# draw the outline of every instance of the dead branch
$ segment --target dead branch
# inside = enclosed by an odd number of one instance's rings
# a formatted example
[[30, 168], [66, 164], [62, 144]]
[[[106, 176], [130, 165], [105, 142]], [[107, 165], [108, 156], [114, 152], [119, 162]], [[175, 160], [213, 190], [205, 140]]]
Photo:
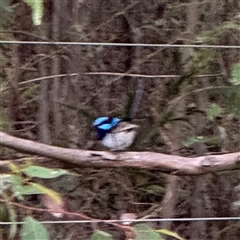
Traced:
[[[177, 175], [196, 175], [205, 174], [205, 173], [240, 169], [240, 152], [226, 154], [195, 157], [184, 157], [164, 154], [151, 152], [127, 152], [113, 153], [102, 151], [98, 151], [80, 150], [57, 147], [11, 136], [5, 133], [0, 131], [0, 146], [6, 147], [30, 154], [43, 156], [49, 158], [55, 159], [81, 167], [85, 167], [110, 168], [129, 167], [159, 170], [166, 173]], [[5, 165], [4, 161], [0, 161], [1, 168]]]

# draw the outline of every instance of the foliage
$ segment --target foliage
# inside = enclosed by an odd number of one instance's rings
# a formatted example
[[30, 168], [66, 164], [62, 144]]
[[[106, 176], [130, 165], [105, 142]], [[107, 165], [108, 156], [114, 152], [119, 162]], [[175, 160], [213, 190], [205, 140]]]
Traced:
[[12, 10], [12, 8], [11, 8], [9, 0], [1, 0], [0, 9], [2, 14], [2, 10], [3, 12], [4, 10], [8, 12], [11, 12]]
[[62, 169], [51, 169], [39, 166], [29, 166], [23, 169], [22, 168], [22, 172], [31, 177], [35, 177], [49, 179], [55, 178], [70, 173], [66, 170]]
[[[160, 229], [156, 230], [153, 228], [148, 224], [136, 224], [133, 228], [134, 234], [135, 232], [135, 236], [133, 239], [133, 237], [130, 239], [135, 240], [143, 240], [147, 239], [156, 240], [165, 240], [164, 236], [169, 236], [177, 240], [184, 240], [184, 239], [174, 232], [166, 229]], [[89, 240], [113, 240], [113, 239], [112, 235], [104, 231], [96, 230], [95, 231]]]
[[167, 229], [159, 229], [161, 230], [156, 230], [156, 232], [160, 233], [160, 234], [169, 236], [179, 240], [185, 240], [183, 238], [178, 235], [178, 234]]
[[10, 168], [12, 169], [13, 175], [11, 176], [11, 180], [12, 188], [14, 195], [18, 197], [19, 199], [23, 200], [23, 195], [39, 194], [43, 194], [47, 195], [54, 200], [58, 202], [62, 200], [61, 199], [60, 195], [56, 192], [41, 185], [40, 184], [29, 181], [29, 179], [24, 177], [23, 173], [24, 174], [28, 177], [34, 177], [46, 179], [50, 179], [58, 177], [62, 175], [68, 174], [68, 171], [60, 169], [52, 169], [46, 168], [39, 166], [24, 166], [20, 167], [14, 164], [10, 163]]
[[226, 92], [226, 97], [227, 95], [226, 101], [228, 109], [228, 112], [232, 114], [240, 119], [240, 93], [239, 95], [240, 89], [240, 85], [235, 85], [237, 86], [234, 86]]
[[89, 240], [113, 240], [112, 235], [104, 231], [99, 230], [95, 230], [95, 231], [92, 236], [91, 236]]
[[238, 20], [233, 19], [233, 21], [227, 21], [223, 23], [218, 26], [213, 28], [213, 30], [202, 31], [197, 37], [196, 40], [200, 43], [216, 44], [216, 43], [224, 33], [235, 33], [235, 31], [240, 31], [240, 26], [237, 22]]
[[24, 0], [25, 3], [29, 5], [32, 9], [32, 18], [34, 25], [40, 25], [41, 23], [44, 11], [44, 4], [43, 0]]
[[[8, 165], [11, 170], [11, 174], [0, 174], [1, 184], [0, 193], [5, 201], [7, 208], [8, 212], [8, 216], [12, 224], [10, 231], [10, 238], [14, 237], [16, 233], [16, 212], [9, 200], [16, 197], [21, 201], [23, 201], [25, 195], [42, 194], [46, 195], [53, 201], [57, 204], [61, 203], [62, 201], [60, 194], [42, 185], [43, 184], [36, 183], [34, 178], [51, 179], [64, 175], [69, 174], [69, 172], [65, 170], [61, 169], [51, 169], [39, 166], [32, 165], [31, 161], [28, 160], [25, 164], [18, 165], [11, 163]], [[22, 230], [22, 239], [39, 239], [39, 233], [43, 239], [49, 239], [48, 234], [43, 226], [38, 222], [31, 217], [27, 217], [24, 226]], [[34, 234], [39, 231], [38, 235], [34, 235]], [[31, 230], [36, 229], [33, 231]], [[38, 231], [35, 230], [38, 229]]]
[[240, 200], [239, 200], [233, 203], [235, 204], [233, 205], [240, 206]]
[[211, 49], [195, 49], [194, 52], [195, 53], [194, 56], [192, 67], [194, 72], [197, 73], [208, 68], [216, 61], [216, 54], [215, 50]]
[[7, 217], [8, 217], [10, 222], [12, 222], [12, 225], [10, 227], [10, 232], [9, 237], [12, 238], [14, 237], [17, 231], [17, 223], [16, 225], [17, 216], [16, 212], [12, 205], [10, 204], [9, 200], [6, 195], [7, 194], [3, 194], [3, 198], [5, 201], [7, 209]]
[[[5, 109], [1, 109], [0, 112], [1, 110], [0, 115], [0, 130], [7, 130], [9, 125], [9, 120], [7, 114], [7, 110]], [[0, 155], [2, 150], [2, 149], [0, 146]]]
[[[230, 21], [226, 21], [211, 30], [203, 31], [195, 38], [199, 43], [212, 44], [216, 44], [220, 40], [224, 33], [233, 35], [240, 32], [239, 15], [237, 15]], [[236, 117], [240, 117], [240, 93], [239, 95], [240, 89], [240, 62], [236, 62], [233, 66], [231, 74], [232, 76], [230, 80], [235, 87], [230, 88], [223, 93], [227, 96], [226, 103], [228, 107], [228, 112], [233, 113]], [[214, 63], [213, 60], [217, 61], [216, 60], [214, 55], [215, 51], [207, 49], [205, 50], [200, 49], [196, 51], [202, 53], [197, 55], [197, 60], [193, 61], [197, 69], [203, 69], [208, 66]], [[210, 111], [221, 111], [219, 107], [218, 110], [215, 105], [214, 109], [210, 109]]]
[[[229, 114], [233, 114], [237, 117], [240, 117], [240, 93], [239, 95], [240, 89], [240, 62], [234, 65], [232, 71], [232, 78], [231, 80], [234, 86], [227, 89], [224, 93], [227, 96], [226, 101], [226, 105], [228, 106], [228, 110], [227, 108]], [[190, 136], [184, 143], [185, 146], [188, 147], [195, 143], [210, 143], [219, 144], [219, 141], [217, 137], [194, 136]], [[206, 111], [207, 117], [210, 121], [215, 121], [216, 118], [221, 116], [223, 114], [224, 110], [221, 106], [216, 103], [212, 103], [207, 109]]]
[[157, 240], [162, 240], [166, 239], [165, 236], [169, 236], [175, 239], [181, 240], [185, 240], [176, 233], [172, 231], [165, 229], [160, 229], [156, 230], [151, 227], [150, 225], [146, 224], [137, 224], [134, 228], [136, 232], [136, 240], [148, 239]]
[[[8, 26], [8, 21], [9, 21], [11, 16], [10, 15], [11, 12], [13, 12], [13, 10], [10, 4], [10, 1], [8, 0], [1, 0], [0, 5], [0, 11], [1, 15], [0, 28], [7, 28]], [[1, 38], [3, 36], [0, 36], [0, 40]]]
[[6, 189], [9, 189], [7, 188], [11, 187], [11, 175], [9, 174], [0, 174], [0, 183], [1, 181], [0, 190], [0, 195], [2, 195]]
[[223, 112], [223, 108], [221, 108], [218, 104], [214, 103], [210, 105], [207, 109], [207, 115], [208, 119], [212, 121], [217, 117], [221, 116], [221, 115]]
[[184, 143], [184, 146], [189, 147], [195, 143], [201, 143], [212, 144], [216, 145], [220, 144], [220, 141], [218, 137], [214, 137], [213, 135], [213, 137], [197, 136], [193, 136], [189, 137]]
[[235, 64], [234, 65], [232, 69], [232, 78], [230, 79], [232, 83], [234, 86], [228, 91], [227, 92], [227, 98], [228, 110], [237, 117], [240, 118], [240, 80], [240, 62], [239, 62]]
[[[191, 136], [184, 142], [184, 146], [189, 147], [196, 143], [201, 143], [218, 145], [222, 142], [221, 141], [218, 136]], [[207, 118], [211, 121], [215, 121], [216, 118], [220, 116], [223, 112], [223, 108], [221, 108], [218, 104], [214, 103], [208, 107], [206, 111], [207, 115]]]
[[47, 230], [43, 224], [37, 221], [33, 218], [29, 216], [27, 217], [26, 217], [24, 222], [23, 227], [21, 231], [21, 239], [24, 240], [40, 240], [38, 239], [45, 240], [50, 240], [50, 236]]
[[164, 240], [164, 238], [159, 234], [151, 227], [147, 224], [137, 224], [134, 228], [136, 232], [136, 238], [134, 239], [138, 240], [145, 239], [160, 240]]
[[26, 99], [32, 96], [36, 91], [39, 87], [36, 83], [35, 85], [29, 86], [26, 90], [22, 92], [21, 97], [21, 98]]
[[240, 62], [236, 63], [233, 67], [232, 72], [232, 77], [231, 82], [232, 80], [233, 85], [239, 85], [240, 83]]

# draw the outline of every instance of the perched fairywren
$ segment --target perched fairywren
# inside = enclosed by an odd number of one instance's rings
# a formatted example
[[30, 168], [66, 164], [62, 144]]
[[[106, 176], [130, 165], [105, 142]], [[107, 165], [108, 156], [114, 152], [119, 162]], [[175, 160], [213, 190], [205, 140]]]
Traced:
[[99, 117], [94, 121], [93, 125], [96, 127], [98, 135], [98, 139], [101, 140], [102, 144], [106, 147], [113, 151], [119, 150], [123, 150], [130, 146], [133, 142], [137, 134], [137, 129], [138, 131], [139, 126], [131, 123], [131, 122], [121, 120], [121, 119], [114, 117], [115, 118], [109, 117]]

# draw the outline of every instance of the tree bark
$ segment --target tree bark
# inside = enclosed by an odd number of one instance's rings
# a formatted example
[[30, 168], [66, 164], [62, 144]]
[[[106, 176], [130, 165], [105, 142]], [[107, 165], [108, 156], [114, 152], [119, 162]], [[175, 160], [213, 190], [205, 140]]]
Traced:
[[[53, 81], [53, 87], [51, 97], [53, 101], [53, 121], [54, 129], [55, 139], [58, 139], [61, 133], [62, 128], [62, 115], [60, 109], [60, 105], [56, 103], [61, 101], [59, 96], [61, 95], [61, 79], [56, 77]], [[58, 0], [54, 0], [53, 2], [52, 23], [52, 39], [55, 41], [59, 41], [59, 32], [60, 22], [59, 17], [61, 4]], [[57, 55], [53, 57], [52, 62], [52, 66], [51, 73], [52, 75], [56, 75], [60, 74], [60, 60], [58, 54], [55, 54]]]
[[[46, 143], [50, 143], [51, 139], [50, 135], [49, 124], [48, 117], [49, 119], [49, 103], [48, 88], [49, 82], [47, 81], [41, 81], [40, 84], [39, 106], [39, 114], [38, 118], [39, 126], [39, 130], [38, 132], [40, 141]], [[43, 77], [48, 75], [47, 70], [46, 60], [41, 59], [39, 63], [39, 68], [40, 76]], [[37, 50], [40, 56], [42, 54], [47, 51], [45, 51], [45, 46], [38, 45]], [[45, 32], [47, 31], [43, 28], [46, 26], [42, 25], [41, 24], [40, 30], [40, 34], [45, 37], [46, 36]]]

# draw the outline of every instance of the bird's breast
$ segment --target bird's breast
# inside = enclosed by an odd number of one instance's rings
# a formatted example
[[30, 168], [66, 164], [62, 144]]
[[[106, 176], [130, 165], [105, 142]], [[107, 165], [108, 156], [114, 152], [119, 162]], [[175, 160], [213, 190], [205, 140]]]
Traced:
[[113, 132], [108, 133], [102, 140], [103, 145], [108, 148], [112, 150], [122, 150], [130, 146], [133, 142], [135, 138], [137, 133], [136, 129], [128, 129], [127, 131]]

